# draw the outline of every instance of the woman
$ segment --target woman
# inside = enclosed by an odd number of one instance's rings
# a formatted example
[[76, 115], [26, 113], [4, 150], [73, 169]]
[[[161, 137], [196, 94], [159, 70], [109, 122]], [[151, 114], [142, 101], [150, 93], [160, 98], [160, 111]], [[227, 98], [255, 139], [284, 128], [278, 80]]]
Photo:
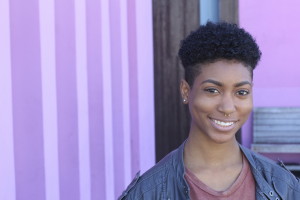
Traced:
[[181, 44], [179, 56], [185, 69], [185, 80], [181, 81], [180, 89], [183, 102], [188, 106], [191, 117], [189, 137], [180, 147], [169, 154], [139, 178], [139, 174], [123, 193], [120, 199], [203, 199], [207, 200], [244, 199], [248, 200], [257, 199], [273, 199], [296, 200], [300, 199], [300, 187], [299, 180], [286, 169], [238, 144], [234, 136], [248, 118], [253, 106], [252, 99], [252, 87], [253, 71], [260, 59], [261, 53], [255, 41], [250, 34], [235, 25], [224, 23], [214, 24], [209, 22], [188, 36]]

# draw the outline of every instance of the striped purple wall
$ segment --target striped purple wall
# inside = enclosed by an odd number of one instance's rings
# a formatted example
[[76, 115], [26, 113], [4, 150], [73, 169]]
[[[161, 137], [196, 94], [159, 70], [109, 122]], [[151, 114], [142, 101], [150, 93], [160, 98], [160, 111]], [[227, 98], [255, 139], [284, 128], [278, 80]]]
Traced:
[[0, 148], [0, 199], [11, 200], [81, 200], [116, 199], [137, 171], [144, 171], [154, 164], [154, 111], [152, 25], [152, 1], [126, 0], [31, 0], [27, 1], [9, 0], [0, 0]]

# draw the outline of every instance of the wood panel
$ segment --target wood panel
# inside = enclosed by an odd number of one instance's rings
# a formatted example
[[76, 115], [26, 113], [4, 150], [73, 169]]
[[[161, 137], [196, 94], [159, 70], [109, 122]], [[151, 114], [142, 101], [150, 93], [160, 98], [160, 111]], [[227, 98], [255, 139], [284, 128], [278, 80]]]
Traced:
[[219, 15], [220, 21], [223, 21], [231, 23], [239, 24], [238, 7], [238, 0], [219, 0]]
[[183, 0], [153, 0], [154, 44], [154, 63], [155, 85], [155, 110], [156, 152], [156, 160], [158, 161], [171, 151], [176, 148], [187, 138], [189, 129], [189, 115], [187, 109], [182, 103], [179, 91], [179, 84], [184, 74], [184, 72], [177, 55], [180, 42], [184, 37], [199, 26], [199, 0], [191, 0], [187, 1]]

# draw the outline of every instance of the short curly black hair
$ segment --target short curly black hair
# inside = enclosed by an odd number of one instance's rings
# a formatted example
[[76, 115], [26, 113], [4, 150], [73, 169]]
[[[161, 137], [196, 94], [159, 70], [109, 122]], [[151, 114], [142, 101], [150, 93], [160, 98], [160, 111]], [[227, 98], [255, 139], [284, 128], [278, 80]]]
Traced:
[[190, 33], [181, 43], [178, 54], [185, 69], [185, 79], [192, 88], [195, 79], [201, 71], [200, 68], [201, 64], [211, 63], [220, 59], [235, 60], [243, 63], [250, 71], [253, 77], [253, 72], [261, 56], [261, 51], [251, 35], [243, 29], [238, 27], [237, 25], [224, 22], [218, 23], [207, 22], [207, 25], [202, 25], [195, 31]]

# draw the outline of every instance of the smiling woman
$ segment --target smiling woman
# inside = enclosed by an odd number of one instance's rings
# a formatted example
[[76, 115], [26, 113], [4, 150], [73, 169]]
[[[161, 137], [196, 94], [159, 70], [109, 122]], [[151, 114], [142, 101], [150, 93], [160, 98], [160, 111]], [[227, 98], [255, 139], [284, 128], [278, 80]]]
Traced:
[[182, 41], [179, 52], [179, 56], [185, 69], [185, 79], [181, 81], [180, 89], [183, 103], [188, 106], [191, 118], [189, 137], [180, 147], [169, 154], [152, 168], [140, 177], [138, 175], [123, 193], [119, 199], [208, 199], [212, 200], [227, 199], [245, 199], [249, 200], [276, 199], [300, 199], [300, 187], [299, 180], [292, 175], [288, 170], [240, 145], [236, 140], [235, 135], [248, 118], [253, 108], [252, 85], [253, 71], [260, 59], [261, 53], [255, 41], [249, 33], [233, 24], [224, 23], [214, 24], [209, 22], [199, 28]]

